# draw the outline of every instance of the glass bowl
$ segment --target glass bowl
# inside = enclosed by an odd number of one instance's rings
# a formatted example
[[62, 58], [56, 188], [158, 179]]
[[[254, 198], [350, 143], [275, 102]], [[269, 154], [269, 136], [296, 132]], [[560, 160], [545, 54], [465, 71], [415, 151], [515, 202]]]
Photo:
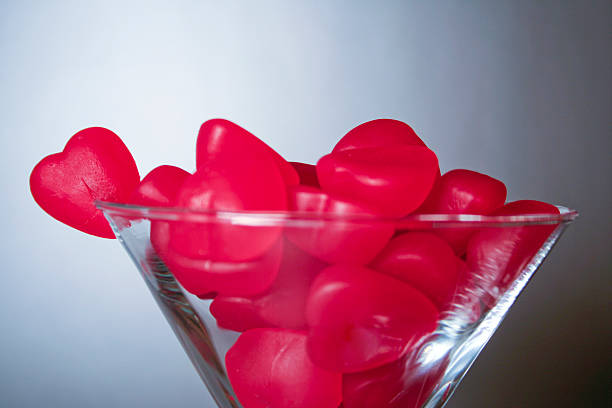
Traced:
[[288, 212], [195, 212], [187, 209], [144, 207], [98, 202], [119, 240], [133, 260], [161, 310], [220, 408], [288, 408], [443, 407], [523, 289], [577, 212], [559, 206], [560, 214], [540, 214], [505, 216], [419, 214], [398, 219]]

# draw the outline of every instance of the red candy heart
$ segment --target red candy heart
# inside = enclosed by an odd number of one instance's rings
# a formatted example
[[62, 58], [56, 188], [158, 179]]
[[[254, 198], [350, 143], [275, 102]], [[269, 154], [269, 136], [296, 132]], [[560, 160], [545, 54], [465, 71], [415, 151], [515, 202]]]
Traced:
[[417, 209], [427, 197], [438, 175], [439, 169], [436, 155], [428, 148], [420, 146], [399, 145], [395, 146], [344, 150], [324, 156], [317, 162], [317, 175], [323, 190], [368, 206], [377, 210], [380, 214], [395, 217], [402, 217]]
[[458, 267], [457, 258], [449, 245], [434, 234], [426, 232], [407, 232], [394, 237], [370, 265], [374, 269], [392, 276], [406, 283], [419, 290], [435, 303], [441, 311], [446, 308], [453, 297], [457, 285]]
[[333, 150], [334, 153], [346, 150], [361, 148], [401, 145], [410, 145], [425, 146], [425, 143], [421, 140], [410, 126], [403, 122], [391, 119], [377, 119], [362, 124], [354, 128], [345, 135], [336, 145]]
[[[174, 205], [197, 211], [286, 211], [287, 205], [285, 186], [276, 165], [272, 162], [243, 157], [239, 160], [225, 157], [208, 162], [184, 182], [179, 191]], [[281, 226], [239, 225], [237, 216], [225, 221], [218, 219], [197, 222], [192, 220], [172, 222], [171, 229], [170, 246], [177, 252], [188, 257], [218, 261], [243, 261], [260, 257], [277, 241], [281, 233]]]
[[321, 272], [312, 284], [306, 306], [306, 319], [310, 329], [308, 339], [308, 351], [313, 362], [320, 367], [336, 372], [355, 372], [371, 369], [394, 361], [407, 351], [409, 347], [422, 337], [435, 329], [438, 317], [438, 310], [427, 297], [417, 290], [398, 280], [367, 268], [354, 266], [332, 266]]
[[227, 120], [221, 119], [212, 119], [203, 123], [199, 130], [196, 147], [196, 161], [198, 170], [205, 166], [208, 161], [221, 157], [254, 157], [261, 161], [271, 161], [275, 163], [286, 185], [290, 186], [299, 184], [299, 177], [295, 169], [275, 151], [257, 137], [241, 127]]
[[419, 209], [419, 213], [450, 214], [488, 214], [501, 207], [505, 202], [507, 191], [504, 183], [487, 175], [470, 170], [456, 169], [446, 173], [438, 179], [427, 199]]
[[[457, 168], [446, 173], [437, 180], [427, 199], [417, 211], [419, 213], [442, 214], [469, 214], [486, 215], [503, 206], [507, 193], [506, 186], [500, 181], [482, 173]], [[473, 228], [440, 228], [434, 232], [445, 239], [453, 248], [458, 256], [464, 254], [469, 237], [477, 230]]]
[[198, 296], [205, 297], [211, 293], [216, 293], [234, 296], [250, 296], [266, 291], [274, 281], [278, 272], [282, 254], [282, 240], [278, 240], [270, 249], [259, 258], [246, 261], [229, 262], [187, 257], [168, 247], [171, 236], [169, 232], [170, 226], [168, 222], [158, 221], [151, 221], [151, 242], [157, 254], [163, 261], [178, 281], [187, 291]]
[[227, 353], [225, 360], [229, 379], [240, 403], [245, 408], [337, 408], [342, 399], [342, 378], [340, 374], [326, 371], [312, 364], [306, 352], [306, 335], [302, 332], [280, 329], [254, 329], [243, 333]]
[[[505, 216], [528, 215], [551, 215], [560, 214], [559, 209], [555, 206], [548, 203], [534, 200], [519, 200], [517, 201], [509, 202], [490, 215], [497, 216]], [[548, 228], [556, 228], [557, 224], [545, 226]]]
[[443, 374], [448, 361], [442, 360], [428, 366], [423, 366], [419, 362], [409, 361], [404, 357], [394, 362], [368, 371], [343, 375], [343, 400], [344, 408], [417, 408], [422, 406], [429, 397], [435, 386]]
[[154, 169], [148, 174], [143, 179], [130, 196], [129, 203], [144, 206], [171, 206], [181, 186], [191, 174], [177, 167], [168, 165], [162, 165]]
[[105, 238], [115, 237], [107, 221], [101, 211], [94, 206], [95, 200], [114, 202], [126, 202], [140, 180], [137, 167], [131, 154], [116, 134], [106, 128], [92, 127], [80, 131], [70, 138], [63, 151], [46, 157], [37, 164], [30, 175], [30, 188], [35, 201], [50, 215], [61, 222], [86, 233]]
[[[306, 222], [294, 227], [289, 224], [286, 228], [287, 238], [305, 251], [329, 263], [365, 264], [372, 260], [385, 245], [391, 237], [394, 231], [393, 224], [370, 219], [366, 216], [376, 216], [375, 212], [365, 206], [344, 200], [311, 187], [300, 186], [288, 188], [288, 208], [293, 211], [322, 215], [323, 219]], [[348, 219], [341, 218], [351, 216], [365, 216]]]
[[[507, 288], [523, 270], [553, 231], [558, 227], [555, 223], [551, 225], [528, 225], [513, 227], [483, 228], [469, 240], [467, 252], [467, 262], [469, 270], [477, 274], [480, 285], [495, 297]], [[522, 200], [509, 203], [491, 214], [495, 216], [505, 216], [537, 214], [559, 214], [557, 207], [541, 202], [529, 200]]]
[[319, 182], [317, 178], [316, 169], [315, 165], [297, 162], [290, 162], [290, 163], [298, 173], [300, 182], [300, 185], [313, 187], [316, 188], [320, 188]]
[[219, 326], [230, 330], [243, 331], [254, 328], [275, 327], [306, 330], [305, 311], [306, 298], [312, 282], [319, 272], [326, 267], [324, 263], [305, 253], [289, 242], [285, 240], [282, 260], [277, 277], [273, 284], [262, 294], [251, 298], [226, 296], [218, 296], [212, 303], [210, 307], [211, 314], [216, 318]]

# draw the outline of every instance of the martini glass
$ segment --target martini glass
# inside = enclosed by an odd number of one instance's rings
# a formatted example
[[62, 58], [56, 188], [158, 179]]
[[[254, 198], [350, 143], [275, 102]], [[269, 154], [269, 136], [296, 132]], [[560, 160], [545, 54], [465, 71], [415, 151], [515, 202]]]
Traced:
[[[390, 231], [395, 236], [411, 232], [424, 232], [463, 242], [463, 246], [473, 246], [466, 257], [464, 248], [457, 251], [458, 264], [462, 264], [450, 301], [440, 308], [436, 330], [412, 341], [405, 353], [395, 360], [375, 368], [343, 375], [343, 408], [375, 407], [380, 408], [443, 407], [531, 278], [566, 228], [579, 215], [575, 211], [559, 206], [560, 214], [538, 214], [502, 216], [420, 214], [397, 219], [284, 212], [196, 212], [184, 209], [145, 207], [103, 202], [96, 204], [103, 211], [118, 239], [136, 265], [151, 293], [215, 401], [220, 408], [251, 408], [240, 403], [227, 374], [225, 355], [239, 337], [243, 328], [223, 329], [209, 310], [215, 294], [198, 292], [179, 265], [168, 262], [168, 246], [155, 241], [155, 231], [177, 225], [181, 228], [176, 231], [217, 231], [221, 234], [231, 231], [238, 239], [241, 231], [253, 237], [267, 237], [273, 232], [280, 235], [279, 240], [286, 240], [285, 236], [299, 237], [299, 247], [308, 250], [326, 264], [345, 261], [343, 257], [330, 259], [329, 253], [339, 253], [331, 247], [367, 237], [379, 238], [381, 230]], [[260, 327], [283, 327], [277, 320], [260, 318]], [[216, 260], [198, 259], [198, 265], [210, 266]], [[290, 268], [293, 259], [283, 260]], [[295, 271], [301, 269], [296, 258]], [[275, 313], [273, 304], [267, 313]], [[340, 236], [345, 239], [329, 239]]]

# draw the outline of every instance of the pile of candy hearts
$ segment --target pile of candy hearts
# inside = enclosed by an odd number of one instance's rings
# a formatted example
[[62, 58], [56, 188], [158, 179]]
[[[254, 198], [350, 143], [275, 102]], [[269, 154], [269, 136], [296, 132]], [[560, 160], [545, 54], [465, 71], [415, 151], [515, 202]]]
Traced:
[[243, 333], [225, 357], [228, 376], [239, 400], [245, 408], [321, 407], [416, 406], [425, 394], [420, 383], [417, 397], [407, 392], [390, 402], [399, 391], [383, 380], [401, 370], [401, 360], [420, 339], [435, 330], [441, 314], [457, 304], [456, 294], [474, 275], [487, 276], [493, 290], [503, 292], [550, 234], [554, 226], [498, 228], [445, 228], [416, 231], [398, 230], [392, 221], [414, 214], [461, 214], [494, 215], [559, 214], [556, 206], [529, 200], [506, 203], [506, 186], [500, 181], [478, 172], [459, 169], [440, 174], [437, 157], [406, 123], [385, 118], [366, 122], [349, 131], [316, 165], [289, 162], [248, 131], [227, 120], [216, 119], [205, 122], [199, 130], [196, 148], [196, 171], [192, 174], [177, 167], [165, 165], [156, 168], [141, 180], [133, 157], [115, 133], [103, 128], [88, 128], [73, 135], [62, 152], [45, 157], [33, 170], [29, 183], [36, 202], [55, 219], [91, 235], [113, 239], [114, 234], [95, 202], [104, 201], [152, 207], [175, 207], [200, 212], [288, 212], [318, 217], [326, 221], [299, 225], [245, 225], [223, 222], [197, 222], [187, 219], [151, 220], [150, 237], [152, 247], [185, 290], [204, 299], [213, 299], [210, 310], [220, 327]]

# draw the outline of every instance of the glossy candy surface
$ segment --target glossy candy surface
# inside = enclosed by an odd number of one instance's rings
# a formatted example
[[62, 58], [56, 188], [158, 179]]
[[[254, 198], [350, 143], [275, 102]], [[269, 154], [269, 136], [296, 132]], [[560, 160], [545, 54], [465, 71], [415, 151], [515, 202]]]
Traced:
[[402, 217], [416, 210], [423, 202], [431, 190], [439, 172], [437, 157], [432, 151], [425, 147], [419, 146], [400, 145], [346, 150], [332, 153], [321, 158], [317, 164], [317, 175], [323, 190], [365, 205], [376, 210], [380, 215], [392, 217]]
[[268, 290], [261, 294], [253, 297], [225, 296], [217, 296], [210, 306], [211, 313], [216, 319], [219, 326], [230, 330], [243, 331], [254, 328], [275, 327], [306, 330], [305, 312], [306, 298], [313, 280], [321, 270], [325, 268], [326, 264], [302, 251], [290, 242], [285, 241], [282, 259], [277, 277]]
[[452, 298], [456, 289], [458, 273], [458, 259], [449, 245], [434, 234], [427, 232], [407, 232], [394, 237], [370, 265], [370, 267], [380, 272], [385, 273], [411, 285], [430, 298], [437, 306], [441, 310], [446, 307]]
[[32, 171], [30, 178], [30, 189], [35, 200], [48, 214], [67, 225], [89, 234], [105, 238], [115, 237], [107, 221], [93, 203], [97, 200], [124, 203], [128, 201], [131, 193], [138, 185], [140, 180], [137, 167], [132, 156], [124, 144], [114, 132], [98, 126], [78, 131], [68, 142], [62, 152], [50, 155], [41, 160]]
[[403, 122], [391, 119], [376, 119], [359, 125], [347, 133], [334, 147], [333, 152], [338, 152], [351, 149], [400, 145], [410, 145], [425, 146], [425, 143], [421, 140], [410, 126]]
[[[329, 263], [360, 264], [367, 264], [383, 248], [394, 232], [393, 224], [380, 222], [376, 220], [368, 219], [368, 216], [375, 217], [376, 213], [366, 206], [341, 199], [332, 195], [311, 187], [300, 186], [288, 188], [288, 206], [290, 210], [307, 213], [313, 213], [324, 217], [329, 215], [333, 218], [293, 228], [289, 226], [285, 228], [287, 238], [305, 251]], [[343, 220], [340, 216], [351, 216], [351, 214], [364, 217]]]
[[[455, 169], [444, 174], [437, 180], [427, 199], [417, 211], [418, 213], [431, 214], [469, 214], [486, 215], [491, 213], [502, 206], [505, 202], [507, 191], [504, 183], [487, 175], [473, 171], [462, 169]], [[444, 239], [453, 247], [457, 255], [464, 255], [469, 238], [476, 230], [472, 228], [458, 228], [446, 229], [442, 228], [435, 232]]]
[[233, 158], [248, 157], [255, 158], [260, 161], [271, 161], [275, 163], [286, 185], [290, 186], [299, 184], [299, 177], [295, 169], [280, 155], [256, 136], [234, 123], [224, 119], [214, 119], [204, 122], [201, 126], [198, 135], [196, 146], [196, 162], [198, 170], [206, 166], [208, 161], [220, 158]]
[[[287, 206], [285, 187], [277, 167], [273, 162], [244, 157], [239, 159], [223, 158], [212, 160], [185, 181], [177, 194], [175, 205], [197, 211], [279, 211], [286, 210]], [[229, 222], [197, 222], [186, 220], [171, 223], [170, 246], [176, 252], [191, 258], [218, 261], [243, 261], [260, 257], [278, 240], [282, 227], [269, 227], [238, 225]]]
[[342, 398], [342, 376], [338, 373], [331, 373], [312, 364], [306, 352], [306, 335], [302, 332], [280, 329], [253, 329], [242, 334], [226, 355], [227, 373], [238, 399], [244, 408], [337, 408]]
[[331, 371], [344, 372], [362, 371], [380, 366], [398, 359], [412, 343], [435, 329], [438, 316], [438, 311], [431, 301], [419, 291], [396, 279], [364, 267], [352, 266], [332, 266], [320, 273], [313, 283], [307, 300], [306, 317], [309, 326], [308, 347], [309, 354], [314, 363]]
[[145, 176], [137, 187], [132, 193], [129, 200], [130, 204], [146, 206], [172, 206], [175, 198], [181, 186], [191, 174], [180, 168], [168, 165], [162, 165], [154, 169]]
[[161, 221], [153, 221], [151, 225], [151, 242], [157, 253], [182, 286], [188, 291], [198, 296], [209, 297], [210, 292], [228, 295], [245, 296], [255, 295], [268, 289], [275, 279], [278, 272], [282, 255], [283, 241], [279, 239], [261, 257], [244, 261], [219, 261], [189, 257], [179, 253], [169, 246], [170, 236], [170, 223]]
[[507, 190], [504, 183], [487, 175], [470, 170], [460, 169], [454, 169], [442, 175], [435, 185], [427, 199], [419, 209], [419, 213], [446, 214], [488, 214], [501, 207], [505, 202]]

